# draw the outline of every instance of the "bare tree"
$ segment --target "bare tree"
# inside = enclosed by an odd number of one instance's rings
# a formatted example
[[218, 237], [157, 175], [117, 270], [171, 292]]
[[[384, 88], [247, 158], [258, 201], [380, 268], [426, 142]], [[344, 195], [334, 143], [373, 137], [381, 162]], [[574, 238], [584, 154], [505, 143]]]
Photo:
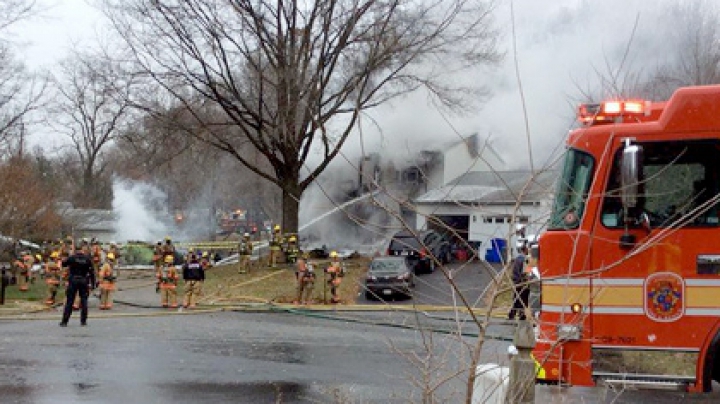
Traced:
[[[283, 225], [286, 230], [295, 231], [298, 226], [298, 205], [302, 193], [327, 166], [354, 130], [362, 112], [423, 87], [449, 107], [465, 107], [475, 85], [445, 81], [449, 74], [476, 65], [496, 61], [495, 33], [490, 27], [490, 7], [482, 1], [472, 0], [355, 1], [333, 0], [318, 2], [227, 0], [207, 1], [139, 0], [127, 1], [105, 0], [106, 11], [116, 30], [130, 49], [140, 69], [193, 113], [205, 131], [193, 134], [232, 155], [245, 166], [282, 189]], [[268, 170], [237, 151], [248, 144], [260, 153], [269, 165]], [[199, 113], [207, 108], [221, 112], [215, 115]], [[207, 116], [216, 116], [214, 121], [206, 121]], [[229, 126], [236, 130], [228, 131], [221, 129]]]
[[74, 151], [79, 161], [81, 173], [76, 179], [80, 193], [74, 200], [82, 207], [102, 207], [108, 205], [108, 199], [98, 181], [105, 176], [108, 165], [104, 153], [123, 129], [130, 111], [130, 94], [133, 84], [131, 76], [122, 74], [115, 65], [103, 59], [87, 55], [77, 54], [62, 62], [60, 66], [60, 74], [57, 79], [59, 95], [51, 109], [50, 126], [69, 137]]
[[52, 190], [43, 182], [41, 176], [29, 155], [23, 154], [14, 156], [0, 164], [0, 216], [0, 233], [15, 238], [21, 238], [35, 240], [41, 240], [60, 231], [61, 221], [53, 208]]
[[11, 142], [21, 133], [25, 133], [25, 125], [30, 124], [30, 115], [39, 107], [46, 84], [44, 80], [38, 80], [28, 73], [24, 64], [17, 60], [12, 49], [12, 43], [7, 38], [7, 29], [18, 22], [29, 18], [36, 12], [36, 1], [3, 0], [0, 7], [0, 149], [7, 153]]
[[36, 12], [37, 5], [36, 1], [24, 0], [2, 0], [0, 10], [0, 31], [3, 31], [12, 25], [22, 20], [28, 19], [30, 17]]
[[720, 14], [718, 7], [714, 2], [702, 1], [696, 1], [687, 3], [675, 4], [668, 8], [668, 14], [680, 29], [671, 31], [674, 35], [669, 41], [674, 50], [668, 54], [675, 56], [666, 64], [658, 67], [646, 85], [646, 94], [655, 99], [668, 99], [677, 88], [684, 86], [720, 84], [720, 49], [717, 45], [720, 41], [720, 30], [717, 25]]

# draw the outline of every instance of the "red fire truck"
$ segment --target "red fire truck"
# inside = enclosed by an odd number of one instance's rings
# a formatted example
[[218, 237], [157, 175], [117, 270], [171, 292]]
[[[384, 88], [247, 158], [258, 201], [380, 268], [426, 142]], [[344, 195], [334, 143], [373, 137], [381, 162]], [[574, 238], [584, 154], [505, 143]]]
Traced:
[[538, 381], [584, 386], [606, 383], [620, 383], [711, 392], [713, 380], [720, 381], [720, 86], [679, 88], [668, 101], [658, 103], [639, 100], [615, 101], [580, 106], [578, 117], [583, 125], [570, 133], [549, 227], [539, 241], [539, 268], [542, 275], [542, 306], [535, 357], [543, 368], [538, 371]]

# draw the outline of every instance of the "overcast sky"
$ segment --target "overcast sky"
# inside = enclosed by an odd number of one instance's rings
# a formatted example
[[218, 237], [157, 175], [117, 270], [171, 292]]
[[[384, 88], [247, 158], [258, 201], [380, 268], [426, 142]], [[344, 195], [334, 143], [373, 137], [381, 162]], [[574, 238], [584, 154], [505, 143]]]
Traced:
[[31, 68], [45, 67], [51, 69], [54, 63], [65, 56], [70, 48], [76, 45], [80, 46], [94, 40], [96, 28], [102, 27], [101, 15], [84, 0], [38, 0], [40, 5], [41, 13], [30, 21], [20, 23], [13, 30], [15, 34], [14, 41], [23, 44], [18, 49], [19, 57], [22, 57]]
[[[518, 63], [524, 91], [536, 164], [540, 165], [561, 145], [574, 118], [570, 99], [578, 95], [577, 83], [590, 87], [597, 77], [592, 69], [604, 67], [605, 57], [612, 65], [622, 59], [636, 19], [640, 25], [630, 53], [630, 62], [651, 68], [668, 56], [663, 52], [664, 38], [674, 27], [663, 21], [662, 16], [674, 0], [645, 1], [641, 0], [556, 0], [550, 1], [514, 0]], [[383, 127], [382, 135], [367, 122], [363, 139], [365, 151], [393, 150], [401, 158], [475, 132], [488, 137], [510, 164], [510, 168], [527, 165], [528, 159], [520, 93], [515, 73], [512, 48], [510, 0], [499, 0], [495, 18], [501, 34], [500, 47], [506, 54], [506, 60], [495, 69], [479, 68], [458, 79], [487, 84], [492, 96], [480, 111], [467, 116], [443, 116], [419, 93], [373, 111], [371, 115]], [[96, 31], [101, 27], [100, 14], [83, 0], [40, 0], [48, 9], [42, 17], [16, 27], [17, 39], [25, 44], [18, 51], [32, 68], [51, 67], [76, 42], [92, 41]], [[352, 159], [359, 154], [360, 140], [356, 136], [346, 147], [347, 157]]]

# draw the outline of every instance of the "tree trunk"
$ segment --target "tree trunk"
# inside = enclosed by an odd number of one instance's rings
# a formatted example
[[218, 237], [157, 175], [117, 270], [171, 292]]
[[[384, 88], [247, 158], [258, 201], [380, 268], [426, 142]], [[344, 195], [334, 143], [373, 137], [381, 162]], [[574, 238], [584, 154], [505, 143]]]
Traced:
[[297, 233], [299, 225], [299, 207], [300, 193], [299, 191], [291, 192], [286, 189], [283, 189], [282, 207], [282, 231], [285, 233]]

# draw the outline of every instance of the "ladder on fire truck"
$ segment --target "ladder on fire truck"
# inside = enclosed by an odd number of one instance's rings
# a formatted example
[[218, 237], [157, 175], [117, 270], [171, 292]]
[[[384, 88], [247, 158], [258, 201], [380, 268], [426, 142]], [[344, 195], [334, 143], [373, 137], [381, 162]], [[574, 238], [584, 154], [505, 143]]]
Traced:
[[610, 372], [593, 372], [593, 376], [596, 380], [598, 385], [602, 384], [612, 387], [617, 390], [626, 389], [666, 390], [669, 391], [686, 391], [688, 386], [696, 382], [695, 377], [687, 376], [654, 375], [642, 374], [612, 373]]

